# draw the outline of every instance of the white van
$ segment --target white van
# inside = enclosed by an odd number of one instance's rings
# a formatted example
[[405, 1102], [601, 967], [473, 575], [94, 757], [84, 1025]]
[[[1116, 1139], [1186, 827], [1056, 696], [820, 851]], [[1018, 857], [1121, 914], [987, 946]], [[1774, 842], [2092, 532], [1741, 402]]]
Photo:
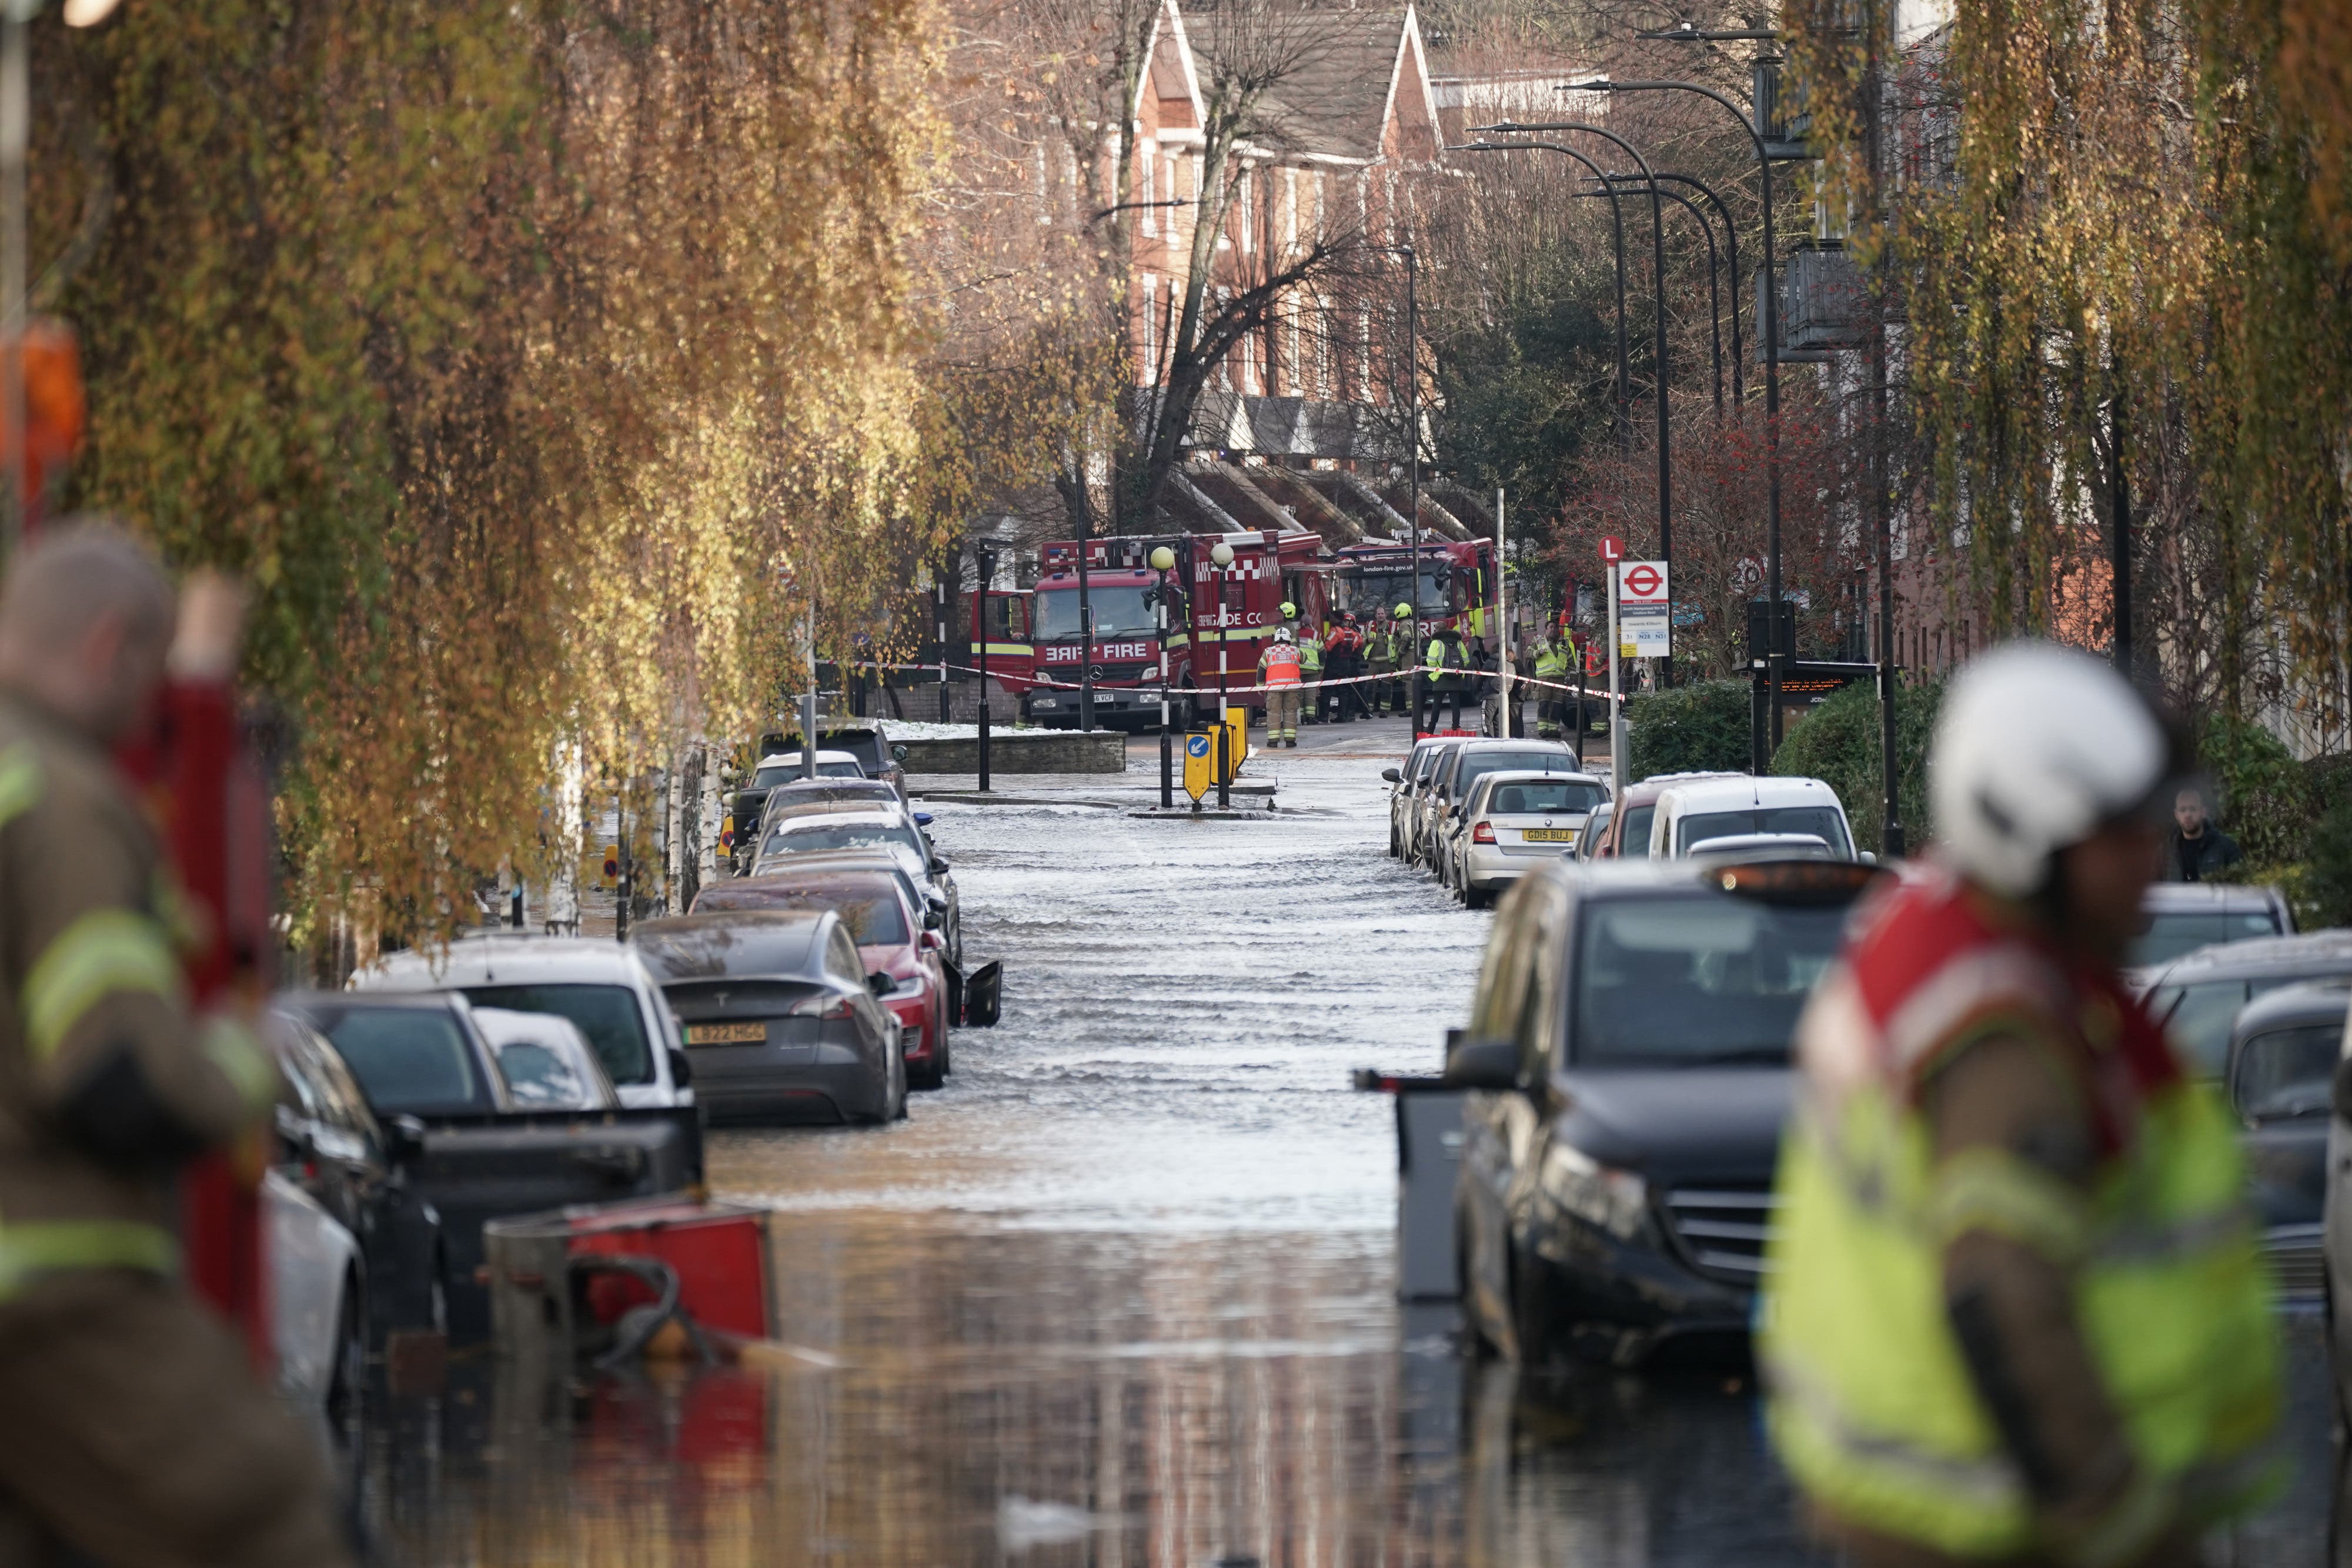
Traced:
[[1832, 859], [1858, 859], [1847, 817], [1834, 790], [1823, 781], [1811, 779], [1736, 776], [1699, 779], [1670, 788], [1659, 797], [1651, 826], [1649, 854], [1654, 858], [1683, 858], [1711, 840], [1743, 839], [1747, 851], [1755, 851], [1759, 835], [1808, 835], [1820, 840]]
[[570, 1020], [588, 1039], [624, 1109], [663, 1108], [693, 1104], [681, 1031], [658, 987], [635, 947], [605, 939], [545, 936], [513, 932], [461, 936], [442, 952], [410, 951], [390, 955], [352, 977], [352, 988], [403, 991], [457, 990], [477, 1007], [551, 1014]]

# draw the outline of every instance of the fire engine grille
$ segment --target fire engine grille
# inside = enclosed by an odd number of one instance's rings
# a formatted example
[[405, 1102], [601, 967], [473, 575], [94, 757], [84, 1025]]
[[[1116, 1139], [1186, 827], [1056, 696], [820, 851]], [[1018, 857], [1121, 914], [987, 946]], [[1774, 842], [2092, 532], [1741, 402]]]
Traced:
[[1761, 1278], [1775, 1201], [1769, 1183], [1719, 1182], [1702, 1186], [1677, 1186], [1667, 1193], [1663, 1210], [1676, 1247], [1690, 1265], [1706, 1276], [1751, 1289]]

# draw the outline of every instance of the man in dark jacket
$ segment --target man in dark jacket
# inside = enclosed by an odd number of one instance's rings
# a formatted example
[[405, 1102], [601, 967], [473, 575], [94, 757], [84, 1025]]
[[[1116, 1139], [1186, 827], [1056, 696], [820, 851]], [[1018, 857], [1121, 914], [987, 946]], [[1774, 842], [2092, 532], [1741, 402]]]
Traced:
[[2241, 863], [2245, 856], [2238, 844], [2210, 821], [2201, 791], [2192, 788], [2178, 791], [2173, 812], [2177, 831], [2168, 839], [2160, 869], [2160, 881], [2191, 883], [2209, 881], [2224, 869]]

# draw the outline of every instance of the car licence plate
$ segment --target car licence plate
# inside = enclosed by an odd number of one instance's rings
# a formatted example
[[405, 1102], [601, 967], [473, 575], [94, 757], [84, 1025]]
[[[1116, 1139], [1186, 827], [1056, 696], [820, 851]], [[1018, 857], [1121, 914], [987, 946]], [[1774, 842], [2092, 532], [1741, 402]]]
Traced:
[[1572, 844], [1576, 839], [1576, 831], [1569, 829], [1524, 829], [1522, 832], [1523, 841], [1530, 842], [1557, 842]]
[[761, 1021], [747, 1023], [696, 1024], [688, 1027], [688, 1043], [695, 1045], [764, 1042], [767, 1037], [767, 1023]]

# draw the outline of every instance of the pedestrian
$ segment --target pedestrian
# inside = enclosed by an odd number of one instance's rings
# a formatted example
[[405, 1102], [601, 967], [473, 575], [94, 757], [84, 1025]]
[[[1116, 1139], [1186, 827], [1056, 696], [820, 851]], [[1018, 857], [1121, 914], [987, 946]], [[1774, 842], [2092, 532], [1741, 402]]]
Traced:
[[1988, 653], [1958, 676], [1938, 721], [1928, 772], [1940, 843], [1917, 873], [1889, 883], [1864, 907], [1799, 1025], [1800, 1103], [1789, 1124], [1759, 1323], [1774, 1439], [1825, 1531], [1856, 1568], [2004, 1563], [2018, 1568], [2189, 1568], [2205, 1530], [2256, 1503], [2277, 1478], [2268, 1446], [2283, 1400], [2273, 1311], [2233, 1124], [2208, 1086], [2180, 1061], [2122, 975], [2159, 841], [2176, 748], [2136, 690], [2102, 660], [2029, 642]]
[[1424, 730], [1435, 733], [1440, 708], [1450, 705], [1450, 728], [1460, 728], [1463, 695], [1468, 684], [1468, 663], [1458, 631], [1452, 624], [1440, 625], [1424, 651], [1423, 675], [1427, 690]]
[[1421, 649], [1412, 605], [1401, 601], [1392, 612], [1396, 675], [1389, 686], [1390, 705], [1392, 710], [1405, 715], [1411, 722], [1418, 720], [1417, 705], [1411, 674]]
[[1365, 672], [1370, 678], [1361, 686], [1368, 714], [1377, 715], [1384, 712], [1391, 705], [1388, 700], [1394, 673], [1398, 666], [1398, 631], [1394, 624], [1376, 612], [1366, 642]]
[[1295, 748], [1301, 695], [1302, 674], [1300, 654], [1293, 633], [1288, 627], [1277, 628], [1258, 663], [1258, 683], [1267, 687], [1265, 706], [1266, 721], [1265, 744], [1269, 749], [1282, 747]]
[[2211, 880], [2216, 873], [2243, 862], [2243, 852], [2236, 841], [2210, 821], [2203, 793], [2197, 787], [2181, 788], [2173, 803], [2174, 830], [2168, 834], [2162, 854], [2159, 881], [2190, 883]]
[[[318, 1568], [349, 1563], [320, 1448], [255, 1375], [242, 1341], [177, 1279], [178, 1170], [196, 1154], [234, 1147], [243, 1174], [259, 1179], [279, 1082], [273, 1061], [249, 1028], [227, 1016], [192, 1019], [161, 889], [165, 872], [152, 831], [109, 756], [151, 709], [173, 641], [174, 608], [167, 583], [147, 551], [110, 526], [63, 521], [20, 546], [0, 595], [0, 974], [14, 1000], [0, 1014], [0, 1562], [49, 1562], [54, 1554], [121, 1564]], [[193, 632], [215, 628], [215, 617], [190, 617]]]
[[1345, 720], [1356, 716], [1370, 717], [1360, 687], [1354, 680], [1362, 671], [1365, 640], [1353, 613], [1343, 612], [1324, 642], [1323, 718]]
[[1299, 710], [1300, 718], [1307, 722], [1317, 722], [1323, 657], [1321, 638], [1310, 628], [1295, 634], [1294, 640], [1304, 687]]
[[1535, 648], [1532, 672], [1535, 681], [1555, 683], [1555, 686], [1538, 686], [1538, 737], [1557, 739], [1562, 737], [1566, 693], [1556, 687], [1565, 684], [1569, 670], [1570, 652], [1548, 634], [1539, 636]]

